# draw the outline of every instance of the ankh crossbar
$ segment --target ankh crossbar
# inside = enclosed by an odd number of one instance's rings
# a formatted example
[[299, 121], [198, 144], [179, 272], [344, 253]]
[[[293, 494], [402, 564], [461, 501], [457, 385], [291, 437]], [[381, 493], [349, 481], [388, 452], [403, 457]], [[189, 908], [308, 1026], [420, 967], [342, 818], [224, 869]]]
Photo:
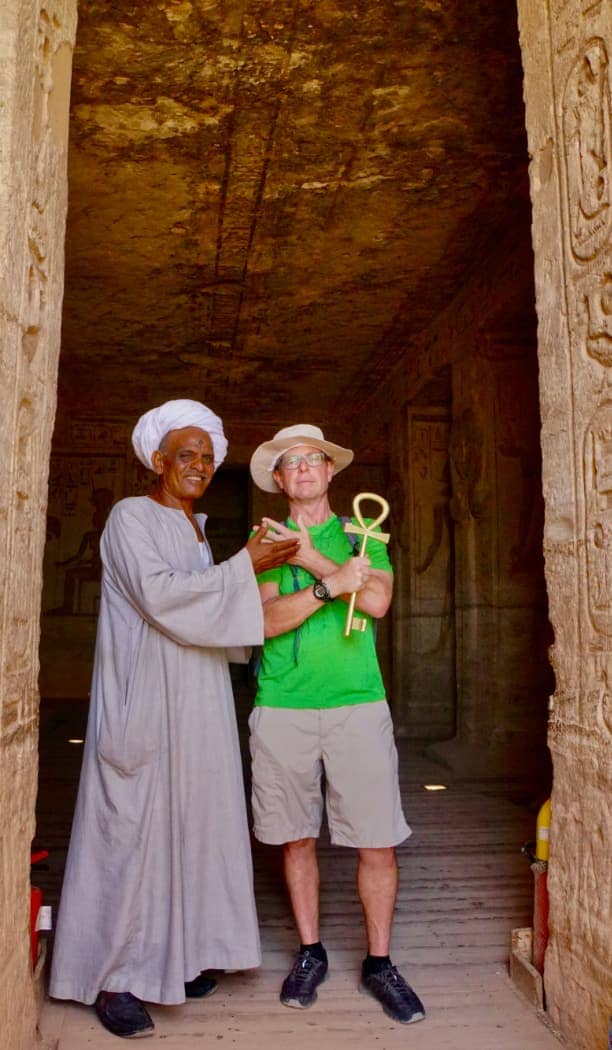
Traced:
[[[353, 503], [353, 516], [359, 522], [358, 526], [348, 521], [344, 526], [344, 530], [348, 533], [362, 535], [359, 556], [364, 556], [366, 552], [368, 539], [372, 539], [388, 544], [391, 534], [374, 531], [388, 516], [390, 508], [388, 502], [382, 497], [374, 493], [362, 492], [355, 497]], [[354, 615], [357, 592], [352, 592], [348, 608], [344, 636], [349, 637], [352, 630], [366, 631], [368, 620]], [[367, 500], [375, 501], [381, 509], [378, 517], [367, 526], [361, 511], [361, 503]]]

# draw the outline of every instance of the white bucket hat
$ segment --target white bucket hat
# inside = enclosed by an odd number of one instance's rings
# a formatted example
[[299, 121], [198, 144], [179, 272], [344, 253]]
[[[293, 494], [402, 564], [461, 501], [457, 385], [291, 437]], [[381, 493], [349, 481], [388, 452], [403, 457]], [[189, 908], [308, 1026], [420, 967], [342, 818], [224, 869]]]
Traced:
[[250, 471], [254, 482], [263, 491], [275, 493], [279, 491], [272, 473], [281, 455], [291, 448], [304, 444], [324, 451], [333, 461], [336, 474], [351, 463], [354, 454], [351, 450], [325, 440], [322, 430], [318, 427], [308, 424], [299, 424], [286, 427], [277, 432], [272, 440], [260, 444], [253, 453], [250, 463]]

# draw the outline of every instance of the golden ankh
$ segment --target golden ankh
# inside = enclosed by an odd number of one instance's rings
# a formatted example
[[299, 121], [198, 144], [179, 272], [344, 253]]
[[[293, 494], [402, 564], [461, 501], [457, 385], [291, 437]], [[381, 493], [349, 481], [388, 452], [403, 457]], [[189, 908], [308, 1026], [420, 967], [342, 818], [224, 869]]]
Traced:
[[[391, 534], [374, 531], [388, 516], [390, 509], [388, 502], [382, 497], [374, 493], [362, 492], [355, 497], [353, 503], [353, 515], [359, 524], [355, 525], [351, 522], [344, 523], [344, 531], [348, 533], [362, 535], [359, 553], [360, 558], [365, 555], [368, 539], [373, 539], [388, 544]], [[366, 631], [368, 621], [364, 618], [354, 616], [357, 592], [353, 592], [349, 602], [344, 633], [344, 637], [349, 637], [352, 630]], [[381, 509], [379, 516], [367, 526], [361, 512], [361, 503], [366, 500], [376, 501]]]

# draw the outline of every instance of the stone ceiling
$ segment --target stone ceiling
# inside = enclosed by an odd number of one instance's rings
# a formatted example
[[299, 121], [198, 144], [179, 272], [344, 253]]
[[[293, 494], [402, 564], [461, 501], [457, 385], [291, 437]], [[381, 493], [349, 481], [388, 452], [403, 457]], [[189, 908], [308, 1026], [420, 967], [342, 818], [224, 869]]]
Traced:
[[266, 430], [299, 419], [332, 423], [337, 435], [357, 417], [371, 391], [370, 374], [380, 374], [404, 353], [409, 368], [411, 343], [451, 301], [510, 220], [518, 187], [524, 188], [527, 164], [515, 4], [504, 0], [181, 0], [81, 0], [73, 77], [69, 171], [70, 189], [60, 402], [63, 412], [130, 417], [172, 395], [201, 397], [236, 426], [255, 416]]

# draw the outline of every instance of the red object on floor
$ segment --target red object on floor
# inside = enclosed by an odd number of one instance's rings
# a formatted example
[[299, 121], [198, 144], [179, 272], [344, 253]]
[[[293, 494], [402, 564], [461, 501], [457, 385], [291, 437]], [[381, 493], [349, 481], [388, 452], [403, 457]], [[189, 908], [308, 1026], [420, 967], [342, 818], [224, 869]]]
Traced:
[[[39, 936], [36, 928], [39, 911], [43, 901], [43, 892], [39, 887], [31, 886], [30, 928], [31, 950], [33, 968], [35, 968], [38, 959], [39, 943]], [[40, 850], [31, 854], [31, 865], [47, 858], [49, 854], [47, 850]]]
[[37, 887], [31, 887], [31, 900], [30, 927], [32, 962], [33, 968], [35, 968], [38, 957], [39, 938], [36, 926], [39, 910], [42, 904], [43, 896], [42, 890]]
[[535, 883], [534, 888], [533, 942], [532, 960], [534, 968], [542, 974], [544, 970], [544, 958], [549, 936], [548, 924], [549, 906], [547, 883], [547, 872], [545, 864], [543, 870], [537, 870], [537, 864], [533, 865]]

